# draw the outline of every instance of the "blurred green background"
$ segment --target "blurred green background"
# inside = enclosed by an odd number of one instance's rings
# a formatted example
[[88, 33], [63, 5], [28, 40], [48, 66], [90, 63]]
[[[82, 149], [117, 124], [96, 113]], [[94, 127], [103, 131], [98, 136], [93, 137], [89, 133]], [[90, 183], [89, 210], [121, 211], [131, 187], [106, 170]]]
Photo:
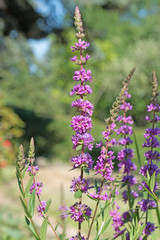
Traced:
[[75, 99], [69, 95], [70, 89], [74, 84], [72, 77], [77, 66], [69, 59], [74, 55], [70, 49], [75, 41], [73, 18], [75, 5], [79, 5], [82, 15], [86, 34], [86, 38], [90, 43], [90, 47], [88, 51], [91, 56], [91, 61], [85, 66], [93, 71], [93, 83], [92, 85], [94, 92], [88, 100], [92, 101], [95, 107], [93, 118], [94, 126], [93, 134], [96, 141], [101, 138], [100, 131], [104, 129], [104, 119], [109, 116], [109, 110], [122, 85], [123, 80], [134, 66], [138, 67], [130, 85], [130, 92], [132, 96], [133, 112], [132, 110], [133, 117], [137, 126], [145, 126], [144, 116], [146, 112], [146, 106], [150, 99], [151, 93], [150, 83], [153, 69], [159, 75], [160, 44], [159, 40], [160, 36], [160, 0], [154, 0], [143, 1], [137, 0], [133, 1], [127, 0], [84, 0], [79, 1], [65, 0], [0, 0], [0, 47], [1, 53], [0, 66], [1, 70], [0, 81], [0, 94], [3, 101], [2, 106], [6, 106], [19, 116], [19, 123], [15, 126], [10, 122], [10, 128], [14, 127], [19, 130], [19, 135], [11, 135], [6, 137], [17, 147], [21, 142], [25, 145], [32, 136], [35, 138], [37, 155], [46, 157], [49, 159], [57, 159], [63, 161], [68, 161], [72, 153], [70, 121], [74, 113], [71, 108], [71, 102]]
[[[122, 86], [123, 81], [133, 67], [136, 66], [136, 71], [130, 84], [131, 102], [133, 106], [132, 114], [135, 122], [134, 131], [136, 135], [138, 144], [141, 148], [143, 141], [143, 134], [145, 126], [146, 105], [150, 102], [152, 70], [156, 71], [157, 77], [160, 77], [160, 4], [160, 0], [84, 0], [0, 0], [0, 49], [1, 53], [0, 62], [0, 151], [0, 180], [3, 184], [0, 194], [0, 214], [1, 238], [6, 240], [31, 239], [30, 235], [24, 227], [22, 214], [22, 208], [19, 208], [18, 191], [15, 180], [15, 175], [12, 166], [15, 162], [18, 147], [22, 142], [26, 150], [30, 138], [34, 136], [36, 147], [36, 155], [45, 157], [45, 162], [69, 162], [73, 153], [71, 140], [72, 132], [69, 126], [74, 112], [71, 108], [71, 102], [76, 98], [69, 95], [70, 90], [74, 84], [72, 77], [77, 66], [69, 59], [74, 55], [70, 48], [76, 41], [73, 19], [75, 6], [78, 5], [81, 11], [87, 41], [91, 43], [88, 52], [92, 57], [85, 68], [92, 70], [93, 83], [91, 85], [94, 92], [88, 99], [94, 104], [93, 125], [94, 127], [92, 133], [96, 143], [102, 139], [101, 133], [105, 128], [105, 118], [109, 117], [109, 111]], [[49, 193], [53, 191], [54, 184], [53, 174], [42, 168], [41, 177], [45, 179], [50, 187]], [[52, 216], [54, 215], [60, 201], [56, 199]], [[143, 162], [143, 150], [140, 149], [140, 155]], [[93, 156], [97, 156], [97, 150], [93, 150]], [[56, 171], [59, 172], [62, 166]], [[67, 171], [68, 167], [62, 170]], [[47, 179], [51, 174], [51, 178]]]

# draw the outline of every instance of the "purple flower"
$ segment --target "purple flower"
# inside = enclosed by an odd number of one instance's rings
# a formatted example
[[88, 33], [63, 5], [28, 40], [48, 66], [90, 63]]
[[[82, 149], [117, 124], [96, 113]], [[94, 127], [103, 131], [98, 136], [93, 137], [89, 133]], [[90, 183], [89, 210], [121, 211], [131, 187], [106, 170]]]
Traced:
[[157, 112], [160, 111], [160, 107], [159, 104], [154, 104], [152, 103], [146, 107], [149, 109], [146, 111], [150, 112], [153, 111]]
[[101, 148], [103, 145], [102, 140], [100, 143], [96, 143], [96, 147], [95, 145], [96, 148]]
[[46, 201], [41, 201], [41, 205], [40, 203], [38, 207], [37, 208], [37, 212], [40, 214], [37, 216], [43, 216], [43, 213], [46, 207]]
[[150, 150], [144, 153], [144, 154], [146, 158], [146, 161], [147, 159], [150, 163], [152, 160], [160, 161], [160, 153], [156, 151], [150, 151]]
[[73, 77], [74, 81], [78, 81], [85, 82], [89, 81], [92, 82], [91, 78], [92, 80], [91, 74], [91, 70], [87, 70], [87, 71], [83, 68], [79, 71], [75, 71], [74, 75], [75, 74]]
[[157, 206], [156, 202], [153, 200], [142, 199], [140, 202], [137, 203], [140, 205], [141, 211], [146, 212], [148, 211], [148, 209], [156, 208]]
[[122, 139], [118, 140], [118, 144], [124, 146], [134, 143], [133, 142], [130, 138], [131, 137], [123, 137], [125, 138], [120, 138]]
[[[126, 203], [128, 200], [128, 193], [126, 189], [123, 193], [122, 191], [123, 199], [123, 201]], [[132, 190], [130, 194], [130, 198], [133, 197], [133, 198], [137, 198], [139, 196], [138, 193], [133, 190]]]
[[134, 156], [133, 149], [126, 148], [121, 150], [118, 152], [117, 160], [118, 159], [119, 161], [123, 161], [132, 159]]
[[[150, 191], [150, 189], [149, 186], [146, 183], [145, 181], [142, 181], [141, 185], [138, 187], [138, 190], [142, 191], [141, 190], [144, 190], [144, 188], [142, 187], [143, 186], [148, 189], [147, 190], [149, 190]], [[155, 185], [153, 190], [154, 193], [158, 189], [158, 183], [157, 182], [155, 182]], [[141, 185], [142, 185], [142, 186]]]
[[136, 177], [135, 177], [132, 175], [126, 175], [125, 177], [124, 175], [122, 182], [128, 183], [130, 186], [137, 184], [137, 180]]
[[71, 58], [71, 61], [77, 61], [77, 56], [75, 56]]
[[76, 146], [83, 145], [84, 147], [85, 148], [89, 148], [87, 149], [92, 150], [93, 146], [91, 143], [94, 139], [93, 138], [91, 134], [89, 133], [79, 134], [81, 133], [76, 133], [76, 134], [72, 136], [72, 138], [73, 148], [75, 149], [78, 147]]
[[83, 134], [87, 132], [87, 131], [91, 131], [92, 127], [92, 119], [89, 117], [80, 115], [76, 115], [78, 116], [75, 116], [72, 118], [71, 125], [70, 125], [74, 131], [76, 131], [78, 133]]
[[93, 161], [91, 155], [89, 153], [85, 153], [82, 155], [83, 154], [77, 155], [78, 156], [72, 158], [71, 161], [74, 163], [73, 168], [76, 168], [80, 166], [82, 167], [84, 166], [90, 169], [92, 169], [93, 163]]
[[132, 110], [132, 105], [130, 103], [126, 102], [124, 102], [120, 107], [120, 109], [125, 111], [126, 113], [128, 110]]
[[85, 237], [80, 235], [75, 235], [77, 236], [73, 236], [69, 239], [72, 240], [86, 240], [86, 238]]
[[73, 90], [72, 88], [70, 93], [71, 97], [73, 95], [79, 95], [81, 97], [85, 96], [85, 95], [93, 93], [92, 92], [92, 90], [90, 86], [88, 85], [81, 86], [79, 83], [77, 86], [76, 84], [73, 88]]
[[72, 181], [72, 185], [70, 186], [70, 190], [75, 192], [79, 190], [84, 193], [85, 193], [87, 192], [89, 188], [92, 188], [88, 185], [90, 185], [89, 180], [83, 179], [81, 181], [81, 177], [80, 176], [76, 179], [75, 177]]
[[160, 116], [158, 115], [157, 115], [151, 119], [151, 117], [150, 116], [146, 116], [145, 120], [146, 119], [148, 121], [152, 123], [153, 122], [154, 123], [158, 123], [156, 122], [160, 121]]
[[77, 100], [72, 102], [72, 107], [76, 107], [78, 111], [80, 111], [83, 115], [84, 116], [89, 115], [91, 116], [93, 112], [93, 105], [87, 100], [84, 101], [83, 99], [77, 99]]
[[125, 211], [127, 212], [124, 212], [122, 216], [123, 222], [126, 221], [124, 222], [128, 221], [131, 221], [131, 213], [130, 215], [129, 211]]
[[119, 134], [128, 135], [126, 134], [132, 135], [133, 133], [132, 126], [125, 125], [121, 125], [123, 126], [120, 126], [120, 128], [115, 130], [115, 131], [117, 134], [118, 136]]
[[121, 115], [119, 115], [116, 120], [121, 123], [125, 124], [129, 123], [128, 124], [132, 125], [133, 123], [132, 117], [130, 116], [124, 117]]
[[36, 194], [39, 195], [41, 194], [43, 185], [42, 182], [36, 182], [38, 183], [33, 183], [31, 186], [30, 190], [30, 194], [32, 194], [33, 190], [36, 189]]
[[84, 50], [89, 47], [89, 43], [84, 41], [83, 39], [83, 42], [80, 38], [78, 41], [78, 43], [75, 43], [75, 47], [71, 47], [72, 51], [72, 52], [77, 51]]
[[113, 181], [111, 180], [115, 179], [111, 176], [112, 174], [113, 165], [112, 160], [116, 157], [113, 154], [115, 153], [112, 151], [108, 151], [106, 154], [105, 148], [102, 147], [101, 151], [101, 155], [98, 158], [99, 161], [97, 161], [95, 166], [94, 169], [96, 170], [96, 174], [100, 173], [102, 176], [103, 177], [107, 180]]
[[145, 147], [150, 148], [148, 147], [156, 148], [160, 147], [160, 143], [157, 138], [153, 137], [149, 137], [151, 138], [146, 138], [146, 142], [144, 142], [143, 147]]
[[85, 216], [89, 218], [91, 217], [91, 208], [84, 204], [75, 203], [75, 204], [70, 207], [70, 211], [71, 217], [75, 222], [78, 221], [80, 223], [82, 223], [85, 219], [84, 215]]
[[127, 161], [120, 162], [118, 165], [118, 166], [120, 170], [124, 167], [124, 173], [129, 174], [132, 172], [130, 171], [135, 171], [137, 167], [136, 166], [131, 160], [125, 160]]
[[115, 237], [116, 237], [123, 234], [125, 230], [121, 230], [120, 228], [124, 225], [122, 219], [122, 218], [119, 212], [118, 213], [119, 208], [118, 204], [116, 207], [117, 208], [111, 211], [110, 212], [110, 216], [112, 216], [112, 220], [113, 224], [112, 225], [115, 231], [114, 236]]
[[149, 164], [142, 166], [139, 173], [144, 176], [147, 177], [147, 171], [151, 177], [155, 171], [156, 173], [155, 174], [156, 178], [157, 176], [160, 172], [160, 170], [157, 165], [150, 163], [152, 164]]
[[27, 171], [31, 176], [35, 176], [37, 173], [39, 169], [38, 166], [34, 166], [30, 164], [29, 165], [27, 169]]
[[66, 212], [70, 209], [68, 207], [64, 205], [60, 205], [59, 210], [61, 213], [59, 216], [61, 216], [59, 217], [63, 219], [67, 217], [68, 217], [68, 213]]
[[145, 234], [147, 236], [151, 235], [151, 233], [155, 231], [156, 227], [154, 226], [155, 224], [149, 222], [148, 221], [144, 230], [143, 229], [143, 234]]

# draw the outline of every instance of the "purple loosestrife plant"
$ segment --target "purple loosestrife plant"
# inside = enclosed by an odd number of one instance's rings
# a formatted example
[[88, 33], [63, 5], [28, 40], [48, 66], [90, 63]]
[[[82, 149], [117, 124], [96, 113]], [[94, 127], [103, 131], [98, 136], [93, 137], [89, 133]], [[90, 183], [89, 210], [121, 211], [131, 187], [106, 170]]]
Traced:
[[[39, 168], [38, 167], [33, 165], [35, 160], [34, 146], [34, 142], [33, 137], [30, 142], [30, 145], [27, 158], [25, 157], [23, 147], [22, 145], [20, 146], [16, 164], [16, 174], [21, 194], [20, 197], [21, 202], [24, 209], [26, 222], [32, 232], [36, 240], [46, 239], [47, 227], [48, 223], [49, 224], [57, 240], [60, 240], [47, 214], [47, 212], [51, 202], [51, 200], [46, 201], [42, 200], [40, 196], [42, 191], [43, 184], [40, 182], [36, 182], [36, 181], [35, 177], [38, 172]], [[33, 221], [33, 217], [35, 214], [36, 198], [36, 196], [39, 203], [37, 207], [37, 212], [38, 216], [40, 216], [44, 218], [44, 220], [42, 224], [40, 233], [39, 233], [37, 228]], [[25, 186], [24, 182], [24, 178], [26, 174], [28, 174], [30, 178], [29, 179], [27, 185]], [[27, 162], [27, 164], [24, 163]]]
[[86, 152], [86, 149], [92, 150], [93, 146], [91, 142], [94, 140], [90, 132], [92, 128], [92, 121], [91, 117], [93, 112], [93, 106], [88, 100], [84, 100], [85, 96], [92, 93], [92, 89], [87, 83], [92, 81], [91, 70], [85, 69], [85, 66], [90, 57], [87, 53], [85, 57], [83, 52], [89, 47], [89, 43], [83, 40], [84, 36], [83, 24], [78, 6], [75, 10], [75, 21], [77, 42], [71, 48], [73, 52], [77, 52], [78, 54], [74, 56], [71, 60], [75, 62], [81, 68], [75, 72], [73, 78], [74, 81], [79, 83], [74, 86], [71, 90], [70, 95], [77, 95], [79, 98], [72, 103], [72, 107], [76, 108], [78, 114], [72, 118], [71, 127], [75, 132], [72, 138], [73, 148], [81, 152], [76, 156], [72, 158], [73, 168], [80, 168], [80, 176], [76, 179], [75, 177], [72, 181], [71, 190], [75, 192], [75, 198], [79, 198], [79, 202], [77, 202], [70, 207], [71, 219], [78, 223], [78, 232], [76, 236], [70, 239], [82, 239], [81, 234], [81, 225], [85, 220], [90, 218], [91, 214], [91, 208], [86, 205], [82, 203], [82, 194], [87, 192], [89, 188], [89, 181], [84, 178], [84, 170], [92, 168], [93, 163], [92, 158], [90, 154]]
[[[155, 224], [149, 221], [149, 212], [153, 209], [157, 209], [157, 217], [159, 214], [158, 209], [156, 192], [158, 188], [158, 176], [160, 170], [156, 163], [160, 160], [160, 154], [158, 150], [160, 146], [160, 131], [159, 124], [160, 118], [159, 114], [160, 108], [157, 91], [158, 85], [156, 75], [153, 71], [152, 86], [152, 95], [151, 102], [147, 107], [149, 113], [146, 119], [152, 127], [146, 129], [144, 136], [145, 140], [143, 147], [147, 149], [145, 156], [146, 160], [145, 165], [141, 167], [140, 172], [143, 180], [139, 187], [139, 191], [147, 193], [147, 197], [138, 200], [137, 206], [134, 207], [135, 198], [138, 198], [138, 193], [132, 187], [136, 188], [137, 180], [134, 173], [136, 166], [133, 162], [134, 154], [133, 150], [130, 146], [133, 142], [131, 138], [133, 132], [132, 127], [133, 121], [131, 115], [128, 115], [128, 111], [132, 109], [132, 105], [127, 101], [131, 96], [128, 92], [128, 88], [130, 80], [135, 70], [135, 67], [125, 80], [119, 95], [113, 104], [110, 112], [110, 116], [106, 121], [107, 124], [106, 131], [102, 132], [103, 138], [103, 142], [96, 144], [96, 148], [100, 148], [100, 154], [95, 164], [89, 152], [93, 147], [92, 143], [94, 139], [91, 134], [92, 124], [93, 105], [89, 101], [85, 99], [87, 95], [92, 93], [92, 89], [88, 83], [92, 83], [91, 70], [86, 69], [86, 65], [90, 57], [85, 51], [89, 47], [89, 43], [84, 40], [85, 36], [80, 12], [78, 7], [75, 8], [75, 21], [77, 42], [71, 48], [72, 52], [78, 53], [71, 58], [71, 61], [78, 65], [78, 68], [74, 73], [73, 79], [75, 83], [70, 93], [71, 96], [77, 96], [77, 99], [72, 102], [72, 107], [76, 109], [76, 115], [73, 117], [70, 125], [75, 134], [72, 137], [73, 149], [79, 152], [71, 160], [73, 166], [72, 170], [79, 168], [80, 172], [78, 176], [73, 178], [70, 189], [74, 194], [76, 200], [74, 204], [68, 208], [64, 203], [64, 193], [61, 193], [63, 200], [59, 209], [61, 212], [60, 218], [63, 231], [61, 235], [56, 234], [58, 225], [54, 228], [47, 213], [51, 200], [46, 201], [41, 199], [41, 194], [44, 183], [35, 181], [39, 170], [38, 166], [33, 165], [35, 161], [34, 150], [34, 141], [31, 139], [28, 157], [25, 157], [22, 144], [20, 147], [16, 165], [16, 172], [19, 188], [21, 193], [20, 198], [25, 214], [25, 219], [36, 240], [45, 240], [47, 235], [47, 226], [50, 226], [57, 240], [65, 239], [66, 229], [64, 219], [69, 215], [73, 221], [78, 223], [78, 229], [76, 235], [69, 238], [72, 240], [89, 240], [94, 223], [96, 226], [96, 232], [94, 240], [99, 240], [102, 235], [108, 228], [111, 220], [114, 232], [112, 239], [131, 240], [147, 240], [152, 234], [156, 228]], [[123, 202], [128, 204], [127, 210], [121, 215], [120, 208], [116, 201], [116, 195], [119, 195], [120, 188], [126, 188], [122, 193]], [[99, 181], [95, 180], [94, 187], [84, 175], [89, 173], [89, 170], [94, 170], [95, 174]], [[118, 173], [113, 175], [115, 155], [114, 151], [115, 147], [121, 148], [117, 156], [119, 170]], [[36, 214], [44, 219], [39, 234], [39, 231], [33, 221], [36, 209]], [[91, 212], [91, 208], [85, 204], [83, 196], [85, 194], [91, 200], [95, 200], [95, 208]], [[83, 237], [82, 230], [82, 222], [88, 222], [88, 230]], [[29, 176], [28, 184], [24, 184], [24, 179], [25, 175]], [[109, 239], [105, 234], [104, 238]], [[36, 207], [36, 198], [38, 204]]]
[[[146, 236], [146, 240], [148, 236], [152, 234], [152, 233], [156, 228], [153, 223], [151, 223], [150, 224], [148, 215], [149, 209], [156, 208], [157, 206], [157, 202], [154, 196], [156, 191], [158, 187], [157, 177], [160, 172], [160, 171], [159, 167], [155, 164], [160, 160], [160, 153], [156, 151], [158, 150], [160, 146], [160, 140], [159, 142], [160, 132], [159, 124], [160, 118], [159, 114], [160, 110], [160, 107], [158, 99], [158, 95], [157, 91], [158, 87], [158, 83], [157, 78], [155, 72], [153, 72], [152, 79], [152, 96], [150, 104], [147, 106], [147, 110], [149, 114], [149, 115], [146, 116], [146, 119], [151, 126], [150, 128], [147, 128], [145, 133], [144, 134], [145, 141], [143, 145], [143, 147], [147, 149], [147, 150], [144, 154], [146, 158], [145, 165], [141, 167], [140, 172], [138, 172], [142, 175], [143, 179], [144, 179], [139, 187], [139, 190], [147, 191], [147, 199], [142, 199], [142, 200], [138, 202], [140, 209], [144, 214], [145, 212], [145, 220], [146, 226], [144, 230]], [[155, 199], [154, 200], [150, 200], [150, 196], [151, 196]]]
[[[132, 126], [133, 123], [132, 116], [127, 114], [132, 108], [132, 106], [127, 100], [132, 97], [131, 96], [128, 92], [129, 88], [129, 83], [132, 76], [135, 70], [135, 68], [134, 68], [125, 80], [123, 84], [123, 98], [122, 103], [120, 107], [120, 110], [119, 115], [116, 120], [119, 124], [120, 125], [118, 129], [115, 129], [116, 134], [120, 136], [118, 141], [117, 142], [117, 146], [123, 148], [118, 152], [117, 159], [119, 162], [118, 166], [120, 172], [122, 167], [123, 167], [124, 171], [124, 175], [122, 181], [122, 187], [127, 189], [122, 192], [123, 200], [126, 203], [128, 203], [129, 212], [126, 212], [131, 215], [129, 216], [131, 217], [127, 219], [132, 222], [134, 199], [138, 197], [138, 193], [131, 189], [133, 185], [137, 184], [137, 180], [133, 173], [136, 169], [136, 165], [131, 161], [134, 157], [134, 153], [132, 148], [130, 148], [130, 146], [133, 142], [130, 137], [133, 133]], [[119, 236], [119, 235], [123, 234], [123, 231], [120, 231], [120, 229], [114, 227], [115, 232], [115, 236]], [[126, 220], [123, 214], [123, 218], [126, 222]]]

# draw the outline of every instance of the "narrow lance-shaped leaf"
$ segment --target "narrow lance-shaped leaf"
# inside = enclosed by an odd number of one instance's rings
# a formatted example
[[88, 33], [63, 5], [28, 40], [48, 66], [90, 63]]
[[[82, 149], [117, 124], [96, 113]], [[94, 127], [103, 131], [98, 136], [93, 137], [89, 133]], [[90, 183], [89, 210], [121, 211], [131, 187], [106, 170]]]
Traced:
[[155, 183], [155, 173], [157, 172], [154, 172], [150, 179], [150, 183], [149, 186], [152, 192], [154, 191]]
[[23, 179], [28, 168], [29, 164], [29, 162], [25, 167], [22, 172], [22, 179]]
[[136, 240], [141, 236], [144, 229], [145, 228], [145, 224], [142, 224], [144, 225], [140, 226], [137, 232], [133, 237], [133, 240]]
[[48, 221], [48, 217], [46, 217], [42, 224], [40, 232], [40, 240], [46, 240], [47, 230]]
[[27, 217], [30, 218], [31, 218], [31, 216], [28, 210], [26, 205], [23, 200], [21, 196], [19, 196], [23, 207]]
[[24, 194], [22, 188], [22, 183], [17, 173], [16, 174], [17, 180], [20, 191], [23, 197], [24, 197]]
[[35, 208], [35, 200], [36, 190], [35, 188], [32, 192], [29, 202], [29, 208], [28, 206], [29, 213], [31, 216], [32, 217], [33, 217]]
[[30, 178], [28, 181], [27, 185], [25, 189], [25, 196], [27, 197], [30, 192], [30, 189], [33, 182], [33, 176], [31, 177]]
[[48, 213], [47, 212], [49, 208], [51, 203], [51, 199], [49, 199], [46, 203], [46, 207], [44, 211], [44, 213]]

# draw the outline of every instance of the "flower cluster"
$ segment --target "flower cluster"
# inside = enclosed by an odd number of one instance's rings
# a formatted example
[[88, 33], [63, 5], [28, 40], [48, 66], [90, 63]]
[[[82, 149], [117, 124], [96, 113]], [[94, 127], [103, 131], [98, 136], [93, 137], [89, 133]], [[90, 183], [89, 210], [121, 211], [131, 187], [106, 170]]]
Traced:
[[36, 189], [36, 194], [39, 195], [41, 194], [43, 185], [42, 182], [35, 182], [37, 183], [32, 183], [32, 184], [30, 188], [30, 194], [32, 194], [33, 190]]
[[119, 212], [118, 213], [119, 207], [119, 206], [114, 203], [115, 206], [114, 210], [110, 211], [110, 216], [112, 216], [112, 220], [113, 224], [112, 225], [115, 232], [114, 235], [115, 238], [124, 233], [125, 229], [121, 230], [121, 228], [124, 224], [122, 220], [122, 218]]
[[41, 201], [41, 202], [37, 208], [37, 212], [40, 214], [38, 215], [43, 217], [43, 212], [45, 211], [46, 205], [46, 201], [42, 200], [44, 201]]
[[76, 203], [72, 206], [70, 207], [71, 219], [75, 220], [73, 221], [79, 221], [77, 222], [82, 223], [86, 218], [90, 218], [91, 216], [91, 208], [84, 204], [79, 204], [78, 202]]
[[[70, 96], [75, 95], [80, 97], [72, 102], [72, 107], [75, 107], [77, 111], [77, 115], [73, 117], [70, 125], [72, 129], [76, 132], [72, 137], [73, 148], [77, 150], [81, 150], [81, 153], [71, 159], [73, 163], [73, 168], [80, 168], [81, 173], [79, 177], [72, 180], [72, 184], [70, 188], [75, 193], [78, 191], [82, 193], [86, 193], [90, 187], [89, 181], [83, 177], [84, 173], [83, 169], [91, 169], [93, 165], [92, 156], [88, 153], [84, 151], [87, 149], [92, 150], [93, 147], [92, 142], [94, 140], [90, 132], [92, 128], [92, 121], [91, 117], [93, 112], [93, 106], [88, 100], [84, 100], [85, 96], [92, 93], [92, 89], [87, 83], [92, 81], [91, 70], [84, 69], [84, 66], [90, 58], [90, 57], [87, 53], [84, 57], [83, 51], [89, 47], [89, 43], [83, 40], [84, 36], [83, 29], [83, 25], [79, 9], [80, 8], [76, 7], [75, 12], [75, 23], [77, 32], [76, 36], [78, 40], [75, 44], [75, 46], [71, 46], [72, 52], [79, 52], [79, 58], [76, 54], [71, 60], [73, 61], [78, 65], [80, 65], [80, 69], [74, 72], [73, 80], [78, 83], [71, 89]], [[79, 223], [79, 234], [70, 239], [84, 239], [84, 237], [79, 238], [80, 234], [80, 229], [81, 229], [80, 225], [86, 218], [90, 218], [91, 214], [91, 209], [86, 205], [82, 203], [82, 194], [79, 198], [79, 202], [75, 203], [74, 205], [70, 207], [70, 211], [71, 219]]]

